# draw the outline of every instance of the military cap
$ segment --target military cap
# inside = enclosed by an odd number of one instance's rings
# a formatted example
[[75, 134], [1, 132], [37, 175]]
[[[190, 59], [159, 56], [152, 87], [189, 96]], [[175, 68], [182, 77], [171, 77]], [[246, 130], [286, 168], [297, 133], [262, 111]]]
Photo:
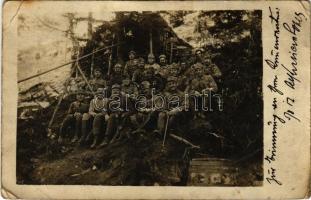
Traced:
[[104, 94], [105, 88], [99, 88], [96, 90], [96, 94]]
[[102, 71], [99, 67], [95, 67], [97, 68], [94, 68], [94, 72], [97, 71], [102, 73]]
[[112, 89], [120, 89], [121, 88], [119, 84], [114, 84], [113, 86], [112, 84]]
[[144, 81], [141, 83], [142, 87], [143, 88], [150, 88], [151, 85], [149, 81]]
[[155, 58], [155, 57], [151, 52], [149, 55], [148, 53], [148, 58]]
[[177, 82], [177, 77], [173, 76], [171, 76], [167, 78], [167, 82]]
[[131, 54], [136, 55], [136, 52], [134, 50], [130, 50], [132, 51], [129, 51], [129, 56]]
[[200, 68], [204, 68], [203, 64], [199, 63], [197, 63], [193, 65], [194, 70], [195, 69]]
[[164, 58], [166, 59], [166, 55], [162, 54], [159, 56], [159, 59]]
[[120, 63], [116, 63], [114, 67], [116, 68], [117, 67], [122, 68], [122, 65]]
[[141, 63], [141, 62], [145, 62], [145, 59], [141, 57], [139, 59], [138, 57], [138, 62]]

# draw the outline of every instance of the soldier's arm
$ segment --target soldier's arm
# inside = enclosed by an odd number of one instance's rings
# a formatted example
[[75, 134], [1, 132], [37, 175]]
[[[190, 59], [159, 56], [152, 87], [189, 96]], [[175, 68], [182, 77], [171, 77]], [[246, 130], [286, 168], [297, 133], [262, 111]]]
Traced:
[[222, 76], [222, 74], [220, 70], [217, 65], [213, 64], [212, 63], [211, 69], [212, 67], [212, 74], [214, 77], [218, 77]]
[[94, 100], [91, 100], [89, 107], [89, 114], [93, 116], [96, 115], [94, 107]]
[[214, 92], [216, 92], [218, 89], [218, 87], [213, 77], [212, 76], [208, 76], [208, 82], [207, 80], [208, 88], [209, 89]]
[[128, 71], [128, 63], [126, 63], [124, 68], [123, 73], [125, 76], [129, 76]]
[[74, 114], [74, 103], [76, 102], [72, 102], [69, 107], [69, 108], [67, 112], [68, 116], [70, 114]]

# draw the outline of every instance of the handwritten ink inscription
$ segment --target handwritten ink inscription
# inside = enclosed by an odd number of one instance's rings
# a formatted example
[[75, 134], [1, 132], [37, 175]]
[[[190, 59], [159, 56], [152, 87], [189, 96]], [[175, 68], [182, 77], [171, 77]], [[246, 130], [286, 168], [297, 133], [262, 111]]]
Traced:
[[[299, 119], [299, 113], [295, 113], [295, 105], [296, 101], [295, 96], [289, 96], [293, 95], [293, 91], [297, 90], [301, 81], [299, 77], [299, 64], [300, 43], [299, 36], [303, 29], [303, 24], [308, 20], [302, 12], [294, 12], [290, 22], [282, 22], [281, 15], [282, 12], [280, 8], [274, 7], [276, 8], [269, 7], [269, 17], [273, 30], [273, 34], [272, 36], [274, 40], [271, 49], [269, 57], [265, 59], [265, 63], [269, 68], [272, 75], [269, 84], [267, 84], [268, 91], [272, 93], [272, 102], [267, 104], [271, 106], [273, 111], [272, 115], [268, 117], [267, 125], [271, 131], [271, 145], [264, 156], [264, 159], [269, 166], [266, 175], [266, 181], [270, 184], [282, 185], [282, 183], [279, 179], [275, 163], [278, 159], [279, 155], [278, 149], [279, 129], [280, 126], [284, 126], [291, 121], [298, 123], [302, 120]], [[287, 50], [288, 54], [280, 55], [284, 50], [280, 41], [281, 37], [287, 37], [286, 41], [290, 41], [289, 45], [291, 47]], [[288, 63], [282, 62], [281, 58], [286, 58], [291, 61]]]

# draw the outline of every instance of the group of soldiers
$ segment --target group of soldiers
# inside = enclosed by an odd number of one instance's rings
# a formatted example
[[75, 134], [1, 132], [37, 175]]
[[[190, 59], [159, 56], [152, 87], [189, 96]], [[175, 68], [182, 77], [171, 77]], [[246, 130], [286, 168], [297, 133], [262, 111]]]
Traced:
[[[75, 131], [71, 143], [90, 144], [91, 148], [99, 148], [110, 144], [117, 138], [122, 137], [122, 133], [129, 132], [133, 133], [146, 130], [159, 135], [164, 134], [178, 125], [183, 119], [191, 117], [191, 112], [185, 112], [184, 94], [195, 95], [200, 96], [202, 92], [207, 90], [216, 92], [218, 88], [214, 78], [219, 78], [221, 73], [218, 67], [212, 63], [210, 57], [203, 56], [203, 49], [197, 49], [195, 52], [195, 61], [191, 63], [180, 61], [182, 62], [168, 64], [166, 55], [159, 55], [159, 63], [157, 63], [154, 54], [149, 54], [146, 62], [144, 58], [136, 56], [136, 52], [132, 51], [129, 52], [129, 59], [123, 67], [119, 62], [113, 66], [111, 72], [105, 76], [100, 68], [94, 68], [93, 77], [88, 82], [87, 86], [79, 83], [75, 85], [79, 89], [76, 93], [76, 100], [71, 103], [65, 118], [61, 125], [58, 140], [61, 144], [68, 131], [66, 130], [70, 127]], [[161, 95], [165, 97], [175, 96], [179, 96], [182, 101], [177, 103], [172, 102], [169, 106], [165, 105], [155, 110], [153, 105], [158, 103], [151, 95]], [[141, 96], [145, 98], [145, 105], [140, 107], [133, 103]], [[94, 93], [89, 101], [84, 91], [86, 87], [90, 87]], [[120, 101], [117, 105], [112, 102], [117, 99]]]

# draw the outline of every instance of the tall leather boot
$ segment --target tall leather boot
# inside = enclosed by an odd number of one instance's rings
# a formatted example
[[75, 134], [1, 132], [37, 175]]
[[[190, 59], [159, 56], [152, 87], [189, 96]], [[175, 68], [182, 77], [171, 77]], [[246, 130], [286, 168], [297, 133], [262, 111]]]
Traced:
[[95, 135], [93, 141], [93, 142], [90, 147], [90, 148], [94, 149], [92, 148], [95, 148], [98, 142], [98, 137], [99, 136]]

